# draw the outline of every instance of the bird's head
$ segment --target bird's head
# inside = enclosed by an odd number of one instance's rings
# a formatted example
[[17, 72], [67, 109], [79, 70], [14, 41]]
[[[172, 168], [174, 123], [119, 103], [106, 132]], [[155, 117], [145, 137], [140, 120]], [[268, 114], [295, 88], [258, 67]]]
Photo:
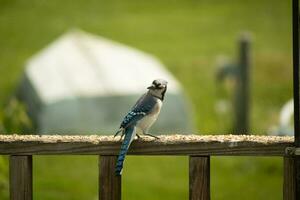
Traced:
[[164, 96], [166, 92], [167, 88], [167, 86], [168, 82], [162, 79], [157, 79], [152, 82], [151, 86], [148, 87], [147, 89], [148, 89], [150, 94], [162, 100], [164, 99]]

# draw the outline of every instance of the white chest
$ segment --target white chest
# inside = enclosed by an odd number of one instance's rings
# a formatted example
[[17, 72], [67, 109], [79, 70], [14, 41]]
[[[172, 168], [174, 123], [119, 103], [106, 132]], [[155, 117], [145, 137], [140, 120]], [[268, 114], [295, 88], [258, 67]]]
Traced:
[[157, 103], [154, 108], [152, 112], [147, 115], [137, 123], [137, 127], [141, 129], [143, 132], [147, 132], [148, 130], [153, 124], [157, 119], [161, 109], [162, 105], [162, 101], [158, 99], [157, 102]]

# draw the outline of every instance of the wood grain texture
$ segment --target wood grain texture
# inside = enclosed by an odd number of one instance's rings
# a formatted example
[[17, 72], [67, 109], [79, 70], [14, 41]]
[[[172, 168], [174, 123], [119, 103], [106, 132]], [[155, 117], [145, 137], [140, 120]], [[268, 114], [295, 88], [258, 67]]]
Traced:
[[210, 157], [206, 156], [205, 157], [197, 156], [190, 156], [189, 159], [189, 199], [192, 200], [210, 200]]
[[10, 167], [9, 165], [10, 171], [10, 199], [13, 200], [32, 200], [32, 156], [10, 156]]
[[294, 184], [292, 187], [294, 188], [295, 192], [295, 199], [300, 199], [300, 156], [295, 156], [294, 159], [294, 175], [295, 179]]
[[[218, 156], [240, 156], [285, 156], [285, 147], [293, 146], [293, 138], [291, 137], [254, 136], [232, 136], [228, 135], [210, 136], [198, 136], [177, 135], [173, 136], [160, 136], [160, 139], [156, 140], [150, 139], [147, 137], [133, 141], [128, 153], [130, 155], [198, 155], [207, 156], [211, 155]], [[51, 140], [52, 137], [55, 138], [56, 136], [34, 136], [34, 139], [30, 139], [31, 136], [14, 137], [2, 139], [0, 135], [0, 154], [7, 155], [55, 155], [62, 154], [67, 155], [71, 154], [82, 155], [117, 155], [121, 144], [121, 142], [109, 136], [93, 136], [93, 139], [87, 136], [82, 140], [80, 136], [59, 136], [60, 139]], [[47, 141], [43, 138], [47, 137]]]
[[286, 200], [296, 200], [295, 195], [295, 182], [296, 178], [295, 167], [295, 158], [293, 157], [284, 157], [284, 172], [283, 191], [283, 199]]
[[100, 156], [99, 159], [99, 200], [120, 200], [121, 198], [121, 176], [116, 176], [115, 173], [115, 165], [117, 160], [117, 156]]

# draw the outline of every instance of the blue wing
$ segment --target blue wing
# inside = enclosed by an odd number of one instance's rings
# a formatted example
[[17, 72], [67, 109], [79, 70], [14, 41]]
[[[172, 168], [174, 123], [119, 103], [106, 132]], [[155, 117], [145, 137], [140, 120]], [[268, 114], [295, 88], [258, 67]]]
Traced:
[[131, 125], [133, 125], [139, 120], [143, 118], [144, 115], [145, 117], [146, 113], [144, 112], [136, 112], [132, 111], [128, 113], [123, 120], [120, 127], [125, 128]]
[[156, 103], [155, 99], [151, 96], [147, 94], [146, 94], [142, 96], [133, 107], [131, 111], [125, 116], [121, 124], [120, 128], [125, 128], [131, 125], [134, 125], [141, 119], [150, 112], [151, 112]]

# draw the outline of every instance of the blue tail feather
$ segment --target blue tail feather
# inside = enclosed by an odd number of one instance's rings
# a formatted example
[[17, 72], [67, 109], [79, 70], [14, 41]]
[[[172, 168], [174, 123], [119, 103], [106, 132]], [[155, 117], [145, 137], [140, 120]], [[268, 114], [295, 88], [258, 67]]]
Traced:
[[118, 156], [115, 170], [115, 174], [117, 175], [121, 175], [123, 167], [123, 163], [124, 163], [125, 156], [131, 143], [134, 131], [135, 131], [135, 127], [127, 127], [125, 130], [125, 137], [121, 146], [120, 153], [119, 151], [119, 156]]

